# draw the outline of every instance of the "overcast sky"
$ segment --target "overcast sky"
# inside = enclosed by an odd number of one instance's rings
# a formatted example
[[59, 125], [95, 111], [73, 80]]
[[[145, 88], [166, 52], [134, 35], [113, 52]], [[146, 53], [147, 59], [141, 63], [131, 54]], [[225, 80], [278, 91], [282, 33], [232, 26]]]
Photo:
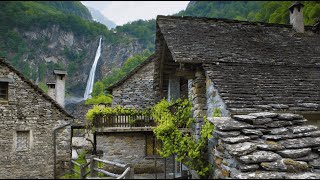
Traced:
[[185, 9], [187, 6], [189, 1], [80, 1], [85, 5], [96, 9], [100, 11], [104, 16], [118, 25], [122, 25], [128, 22], [131, 22], [140, 19], [144, 20], [155, 19], [157, 15], [171, 15]]

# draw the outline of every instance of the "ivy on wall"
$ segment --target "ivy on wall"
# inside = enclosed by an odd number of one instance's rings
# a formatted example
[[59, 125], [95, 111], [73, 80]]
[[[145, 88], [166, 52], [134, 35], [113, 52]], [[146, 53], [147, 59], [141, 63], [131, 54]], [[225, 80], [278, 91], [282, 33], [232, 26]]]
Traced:
[[155, 105], [153, 109], [152, 114], [156, 121], [157, 125], [153, 130], [156, 138], [162, 142], [163, 146], [159, 151], [160, 156], [164, 157], [168, 157], [173, 154], [177, 155], [177, 161], [182, 162], [186, 165], [191, 169], [195, 170], [200, 176], [205, 178], [209, 176], [211, 168], [205, 155], [206, 151], [207, 143], [208, 139], [211, 138], [214, 126], [204, 117], [204, 125], [202, 126], [200, 138], [196, 140], [190, 133], [183, 132], [181, 128], [190, 128], [192, 123], [194, 123], [194, 118], [191, 118], [191, 109], [192, 105], [191, 102], [186, 99], [184, 100], [179, 99], [175, 101], [171, 101], [169, 102], [164, 99]]

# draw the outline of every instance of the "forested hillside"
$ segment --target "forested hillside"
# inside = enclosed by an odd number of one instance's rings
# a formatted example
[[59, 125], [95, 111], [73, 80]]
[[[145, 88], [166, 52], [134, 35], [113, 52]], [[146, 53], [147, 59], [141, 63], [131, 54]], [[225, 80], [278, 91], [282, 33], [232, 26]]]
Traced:
[[[289, 13], [288, 8], [292, 3], [292, 1], [191, 1], [186, 9], [186, 10], [180, 12], [176, 15], [187, 16], [209, 17], [216, 18], [221, 18], [241, 20], [254, 21], [259, 21], [272, 23], [289, 24]], [[305, 5], [304, 10], [305, 25], [312, 25], [315, 23], [315, 19], [320, 16], [320, 1], [301, 1]]]
[[126, 59], [146, 49], [153, 51], [154, 47], [150, 40], [148, 42], [140, 36], [135, 37], [135, 32], [139, 32], [138, 24], [134, 23], [125, 26], [132, 31], [126, 32], [120, 28], [114, 31], [109, 30], [105, 25], [92, 21], [91, 16], [87, 8], [77, 1], [0, 1], [0, 56], [5, 58], [16, 68], [33, 81], [44, 87], [48, 77], [52, 76], [52, 70], [56, 68], [68, 70], [67, 87], [67, 93], [75, 93], [79, 96], [84, 93], [87, 78], [93, 61], [99, 38], [103, 36], [102, 55], [96, 74], [96, 78], [101, 78], [106, 74], [114, 67], [120, 67]]

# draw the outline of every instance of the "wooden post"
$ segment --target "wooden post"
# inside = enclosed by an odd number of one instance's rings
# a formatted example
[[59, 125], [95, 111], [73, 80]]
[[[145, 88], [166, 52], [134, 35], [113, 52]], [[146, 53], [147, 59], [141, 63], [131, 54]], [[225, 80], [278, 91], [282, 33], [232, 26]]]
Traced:
[[90, 177], [97, 177], [98, 176], [96, 171], [93, 169], [97, 167], [97, 165], [94, 159], [95, 158], [97, 157], [94, 155], [92, 155], [90, 159]]
[[70, 175], [73, 175], [74, 173], [73, 168], [74, 170], [74, 163], [73, 165], [72, 160], [68, 161], [70, 162]]
[[130, 166], [130, 171], [128, 179], [134, 179], [134, 166], [132, 164], [128, 164], [129, 168]]
[[80, 169], [80, 179], [86, 179], [85, 174], [86, 173], [86, 169], [83, 164], [82, 166], [81, 164]]

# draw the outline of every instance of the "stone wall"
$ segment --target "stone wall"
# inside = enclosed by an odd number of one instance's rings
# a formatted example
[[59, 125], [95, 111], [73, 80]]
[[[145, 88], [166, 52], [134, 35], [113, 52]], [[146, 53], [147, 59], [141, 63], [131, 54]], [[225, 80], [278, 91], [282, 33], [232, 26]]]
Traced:
[[[154, 158], [146, 157], [146, 145], [145, 132], [135, 132], [125, 133], [120, 133], [97, 134], [97, 151], [103, 151], [103, 155], [102, 159], [106, 159], [107, 160], [125, 164], [129, 163], [133, 165], [135, 169], [135, 173], [150, 173], [154, 172], [155, 166]], [[157, 171], [160, 172], [164, 169], [163, 165], [163, 161], [159, 160], [157, 162]]]
[[[13, 79], [13, 83], [9, 83], [8, 99], [8, 103], [1, 103], [0, 108], [0, 166], [0, 177], [5, 179], [18, 178], [53, 178], [54, 157], [53, 150], [53, 129], [60, 126], [68, 123], [71, 118], [62, 113], [54, 104], [41, 94], [24, 79], [5, 65], [0, 62], [0, 77], [7, 77]], [[57, 132], [57, 162], [62, 161], [60, 160], [66, 161], [71, 158], [70, 145], [70, 125], [69, 127], [62, 129]], [[17, 131], [22, 131], [27, 132], [27, 136], [28, 148], [23, 150], [17, 150], [19, 135]]]
[[124, 82], [112, 90], [113, 99], [112, 106], [116, 106], [119, 105], [126, 108], [136, 108], [143, 109], [151, 106], [154, 105], [155, 101], [154, 84], [153, 85], [154, 80], [153, 76], [154, 70], [154, 61], [150, 61], [140, 69]]
[[213, 117], [215, 109], [218, 108], [221, 110], [221, 116], [226, 117], [230, 116], [230, 112], [227, 110], [227, 106], [226, 105], [219, 94], [218, 89], [215, 87], [213, 82], [212, 81], [212, 80], [207, 77], [206, 80], [206, 89], [207, 107], [207, 117]]
[[203, 124], [203, 116], [206, 116], [207, 112], [207, 108], [206, 89], [206, 82], [205, 84], [206, 78], [203, 69], [199, 68], [198, 68], [195, 75], [195, 79], [189, 80], [188, 84], [189, 88], [192, 87], [189, 91], [189, 96], [192, 100], [192, 106], [191, 110], [196, 121], [195, 124], [194, 131], [196, 139], [198, 139], [200, 135], [201, 127]]
[[216, 118], [208, 118], [210, 122], [215, 125], [214, 136], [209, 142], [209, 150], [211, 153], [210, 160], [214, 165], [214, 178], [233, 178], [237, 179], [254, 178], [254, 179], [261, 178], [298, 178], [320, 178], [320, 160], [319, 156], [320, 152], [320, 131], [316, 126], [310, 125], [306, 125], [306, 121], [301, 115], [285, 113], [274, 113], [264, 112], [262, 113], [253, 113], [246, 115], [233, 115], [232, 118], [228, 117]]

